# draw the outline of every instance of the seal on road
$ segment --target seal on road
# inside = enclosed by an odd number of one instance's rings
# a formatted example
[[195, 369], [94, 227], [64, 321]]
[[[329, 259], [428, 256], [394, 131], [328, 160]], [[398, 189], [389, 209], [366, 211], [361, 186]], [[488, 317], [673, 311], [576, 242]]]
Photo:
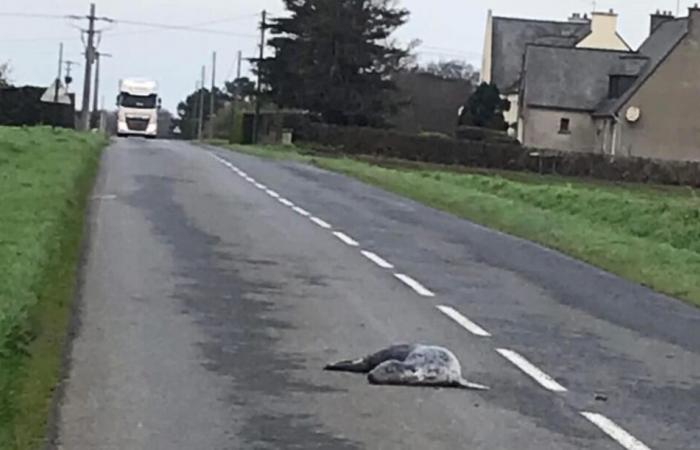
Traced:
[[475, 390], [488, 390], [488, 387], [468, 381], [462, 377], [461, 364], [455, 355], [448, 349], [437, 346], [417, 344], [401, 344], [388, 347], [366, 357], [352, 361], [343, 361], [328, 365], [323, 370], [359, 373], [366, 373], [368, 380], [371, 384], [459, 388]]

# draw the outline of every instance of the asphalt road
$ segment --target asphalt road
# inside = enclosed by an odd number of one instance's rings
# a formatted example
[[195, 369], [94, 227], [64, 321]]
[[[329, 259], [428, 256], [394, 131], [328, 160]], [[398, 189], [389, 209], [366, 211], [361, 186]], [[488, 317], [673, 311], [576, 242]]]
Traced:
[[[150, 449], [487, 449], [491, 450], [596, 449], [700, 449], [700, 311], [538, 246], [479, 227], [336, 174], [295, 163], [269, 161], [181, 142], [120, 140], [107, 150], [92, 205], [89, 246], [80, 299], [79, 322], [53, 442], [55, 447], [70, 450]], [[462, 361], [467, 378], [493, 387], [487, 392], [369, 386], [364, 377], [321, 371], [324, 363], [362, 355], [396, 342], [420, 342], [448, 346]]]

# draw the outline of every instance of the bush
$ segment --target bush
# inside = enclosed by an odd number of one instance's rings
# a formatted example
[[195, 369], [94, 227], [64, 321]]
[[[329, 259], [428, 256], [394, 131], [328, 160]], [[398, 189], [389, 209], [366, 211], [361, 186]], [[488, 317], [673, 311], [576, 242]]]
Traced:
[[[518, 142], [484, 129], [480, 139], [463, 139], [459, 140], [433, 135], [414, 135], [383, 129], [332, 126], [307, 122], [295, 128], [295, 140], [306, 143], [320, 152], [342, 153], [349, 155], [364, 155], [430, 163], [510, 170], [538, 172], [544, 174], [591, 177], [605, 180], [693, 186], [700, 187], [700, 163], [694, 162], [666, 161], [637, 158], [611, 157], [607, 155], [584, 153], [533, 150], [522, 147]], [[468, 135], [473, 136], [475, 132], [473, 128], [462, 128], [462, 136]]]

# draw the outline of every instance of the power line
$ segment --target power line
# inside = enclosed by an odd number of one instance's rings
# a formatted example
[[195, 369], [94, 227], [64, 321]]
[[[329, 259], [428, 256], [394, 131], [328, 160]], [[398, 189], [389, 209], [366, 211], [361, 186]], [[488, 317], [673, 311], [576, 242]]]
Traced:
[[30, 13], [24, 13], [4, 12], [0, 12], [0, 17], [28, 18], [33, 18], [56, 19], [65, 19], [69, 17], [65, 15], [52, 14]]
[[169, 30], [188, 31], [193, 32], [215, 34], [251, 38], [257, 38], [257, 35], [236, 33], [223, 30], [214, 30], [205, 28], [201, 28], [193, 26], [165, 24], [161, 23], [136, 21], [119, 19], [112, 19], [112, 23], [137, 26], [141, 26], [160, 29]]

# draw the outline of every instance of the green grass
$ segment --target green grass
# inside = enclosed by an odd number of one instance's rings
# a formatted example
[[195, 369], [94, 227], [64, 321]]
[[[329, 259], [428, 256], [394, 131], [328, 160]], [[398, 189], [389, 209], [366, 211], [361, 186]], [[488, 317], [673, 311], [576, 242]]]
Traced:
[[0, 262], [3, 278], [0, 288], [0, 448], [4, 450], [17, 449], [34, 449], [42, 446], [53, 392], [58, 380], [72, 301], [86, 204], [98, 165], [100, 152], [105, 143], [104, 137], [48, 128], [16, 128], [0, 127]]
[[274, 146], [260, 147], [237, 147], [233, 150], [263, 157], [303, 161], [350, 176], [492, 228], [554, 248], [628, 279], [696, 305], [700, 306], [700, 193], [689, 188], [619, 183], [519, 173], [449, 168], [408, 162], [339, 158], [311, 154], [294, 148]]

